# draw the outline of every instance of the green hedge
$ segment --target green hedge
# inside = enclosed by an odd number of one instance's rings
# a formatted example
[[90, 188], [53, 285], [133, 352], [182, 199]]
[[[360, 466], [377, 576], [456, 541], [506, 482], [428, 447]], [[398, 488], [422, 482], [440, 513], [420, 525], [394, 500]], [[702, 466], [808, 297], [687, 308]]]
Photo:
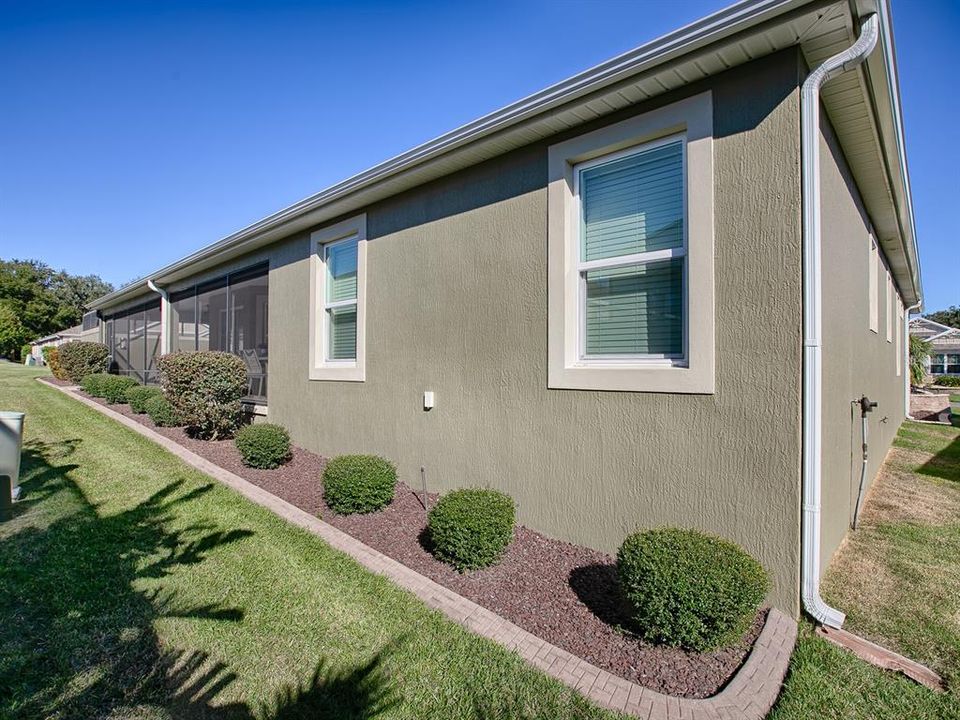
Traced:
[[127, 376], [112, 375], [108, 375], [100, 382], [100, 389], [102, 393], [102, 397], [110, 404], [126, 403], [126, 396], [128, 391], [139, 386], [138, 382], [135, 378]]
[[240, 401], [247, 391], [247, 372], [243, 361], [233, 354], [216, 351], [200, 351], [165, 355], [159, 358], [160, 381], [165, 395], [192, 436], [210, 440], [232, 437], [239, 426], [242, 409]]
[[80, 341], [72, 341], [59, 346], [58, 355], [59, 363], [67, 379], [79, 384], [87, 375], [103, 373], [107, 370], [108, 350], [107, 346], [101, 343]]
[[84, 377], [80, 382], [80, 386], [82, 390], [93, 397], [104, 398], [104, 389], [106, 385], [113, 376], [106, 373], [94, 373]]
[[144, 386], [138, 385], [127, 389], [125, 398], [126, 402], [134, 413], [138, 414], [142, 414], [146, 413], [146, 402], [153, 397], [162, 396], [162, 390], [155, 386]]
[[183, 424], [178, 416], [174, 407], [166, 398], [161, 395], [157, 395], [147, 400], [144, 404], [145, 410], [148, 415], [155, 425], [162, 427], [175, 427]]
[[692, 530], [666, 528], [637, 532], [627, 537], [617, 554], [617, 567], [621, 585], [633, 610], [633, 620], [640, 635], [648, 641], [704, 651], [736, 642], [748, 628], [769, 588], [769, 580], [762, 566], [740, 547], [728, 541]]
[[941, 376], [934, 379], [934, 384], [936, 385], [948, 387], [960, 387], [960, 376]]
[[268, 423], [259, 423], [245, 426], [236, 433], [235, 443], [244, 464], [250, 467], [265, 469], [271, 469], [281, 466], [290, 456], [290, 441], [289, 434], [282, 426]]
[[515, 507], [512, 498], [494, 490], [474, 488], [457, 490], [444, 495], [428, 515], [428, 529], [435, 556], [461, 571], [489, 566], [499, 559], [513, 537], [515, 518]]
[[324, 500], [331, 509], [340, 514], [366, 513], [378, 510], [389, 504], [394, 497], [396, 481], [396, 470], [392, 463], [380, 457], [365, 455], [344, 455], [331, 459], [325, 467], [322, 478], [323, 482]]

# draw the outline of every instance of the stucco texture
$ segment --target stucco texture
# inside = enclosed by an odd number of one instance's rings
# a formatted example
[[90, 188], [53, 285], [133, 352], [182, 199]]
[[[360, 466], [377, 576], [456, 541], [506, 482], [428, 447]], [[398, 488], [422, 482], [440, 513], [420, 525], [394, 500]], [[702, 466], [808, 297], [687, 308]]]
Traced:
[[[695, 527], [735, 540], [760, 559], [773, 578], [770, 602], [792, 614], [798, 613], [801, 327], [798, 55], [791, 50], [746, 65], [657, 101], [659, 105], [709, 89], [714, 93], [716, 393], [711, 395], [553, 390], [547, 388], [547, 145], [540, 142], [367, 208], [368, 250], [365, 382], [308, 381], [309, 233], [302, 233], [270, 247], [270, 420], [287, 426], [296, 444], [324, 454], [378, 453], [396, 462], [402, 480], [419, 486], [422, 465], [431, 491], [478, 485], [499, 488], [517, 499], [520, 521], [551, 536], [613, 552], [633, 529], [665, 525]], [[436, 409], [422, 411], [422, 392], [436, 392]], [[610, 123], [645, 110], [643, 106], [604, 120]]]
[[878, 333], [870, 329], [870, 226], [855, 185], [827, 118], [823, 117], [820, 149], [821, 169], [823, 320], [823, 439], [822, 536], [821, 559], [825, 567], [840, 546], [852, 521], [859, 487], [862, 461], [860, 407], [853, 402], [865, 395], [879, 404], [868, 416], [869, 460], [865, 493], [875, 477], [905, 415], [904, 367], [897, 376], [897, 353], [903, 351], [897, 340], [897, 309], [893, 303], [892, 341], [888, 342], [886, 331], [887, 315], [891, 310], [882, 247], [878, 275]]

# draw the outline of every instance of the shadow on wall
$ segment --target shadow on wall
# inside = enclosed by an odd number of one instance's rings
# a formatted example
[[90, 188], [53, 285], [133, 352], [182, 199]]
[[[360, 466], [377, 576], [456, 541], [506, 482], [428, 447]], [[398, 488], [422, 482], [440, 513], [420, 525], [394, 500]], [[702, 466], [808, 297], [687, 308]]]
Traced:
[[17, 507], [18, 516], [47, 500], [58, 518], [46, 526], [42, 519], [5, 537], [0, 545], [0, 717], [47, 718], [55, 706], [61, 717], [103, 717], [126, 711], [181, 718], [369, 718], [394, 705], [396, 697], [379, 669], [389, 645], [363, 665], [347, 671], [334, 672], [321, 657], [307, 683], [282, 689], [265, 707], [251, 708], [245, 703], [217, 703], [218, 696], [237, 679], [228, 666], [199, 651], [166, 651], [160, 648], [153, 621], [163, 617], [187, 617], [219, 622], [242, 622], [244, 609], [217, 605], [187, 606], [172, 591], [136, 591], [132, 585], [140, 578], [163, 578], [178, 566], [202, 563], [213, 549], [254, 535], [248, 530], [222, 530], [208, 524], [174, 527], [173, 509], [209, 492], [212, 484], [185, 492], [181, 481], [171, 483], [131, 510], [101, 518], [69, 476], [77, 466], [67, 462], [80, 440], [53, 444], [30, 442], [24, 448], [21, 477], [24, 499]]

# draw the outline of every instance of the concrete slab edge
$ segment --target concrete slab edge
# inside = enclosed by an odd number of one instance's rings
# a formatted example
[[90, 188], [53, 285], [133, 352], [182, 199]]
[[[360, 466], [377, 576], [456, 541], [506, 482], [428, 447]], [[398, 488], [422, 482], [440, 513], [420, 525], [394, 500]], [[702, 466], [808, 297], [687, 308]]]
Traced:
[[304, 511], [211, 462], [134, 420], [77, 393], [77, 388], [56, 385], [39, 380], [155, 442], [192, 467], [230, 487], [248, 499], [272, 511], [283, 519], [320, 537], [334, 548], [350, 556], [370, 571], [386, 577], [456, 623], [515, 652], [528, 663], [605, 708], [648, 720], [670, 720], [681, 718], [695, 720], [760, 720], [768, 714], [779, 694], [797, 636], [797, 623], [778, 609], [771, 609], [760, 635], [745, 662], [720, 693], [705, 699], [689, 699], [665, 695], [607, 672], [528, 632], [504, 618], [405, 566]]

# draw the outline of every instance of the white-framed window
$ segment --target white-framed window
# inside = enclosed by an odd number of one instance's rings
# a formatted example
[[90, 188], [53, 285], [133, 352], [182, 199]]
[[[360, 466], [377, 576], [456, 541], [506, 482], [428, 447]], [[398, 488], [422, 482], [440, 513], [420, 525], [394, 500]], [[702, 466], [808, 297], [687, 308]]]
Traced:
[[886, 285], [885, 283], [886, 296], [885, 310], [886, 316], [886, 341], [890, 344], [893, 340], [893, 330], [895, 307], [895, 301], [896, 295], [889, 270], [886, 270]]
[[311, 268], [310, 345], [309, 378], [315, 380], [363, 381], [365, 376], [366, 222], [366, 215], [361, 215], [311, 233]]
[[871, 233], [869, 240], [868, 274], [869, 278], [869, 329], [875, 333], [879, 333], [879, 315], [878, 270], [879, 256], [877, 242]]
[[549, 160], [548, 286], [549, 387], [556, 388], [695, 393], [714, 393], [714, 333], [712, 97], [704, 93], [549, 147]]

